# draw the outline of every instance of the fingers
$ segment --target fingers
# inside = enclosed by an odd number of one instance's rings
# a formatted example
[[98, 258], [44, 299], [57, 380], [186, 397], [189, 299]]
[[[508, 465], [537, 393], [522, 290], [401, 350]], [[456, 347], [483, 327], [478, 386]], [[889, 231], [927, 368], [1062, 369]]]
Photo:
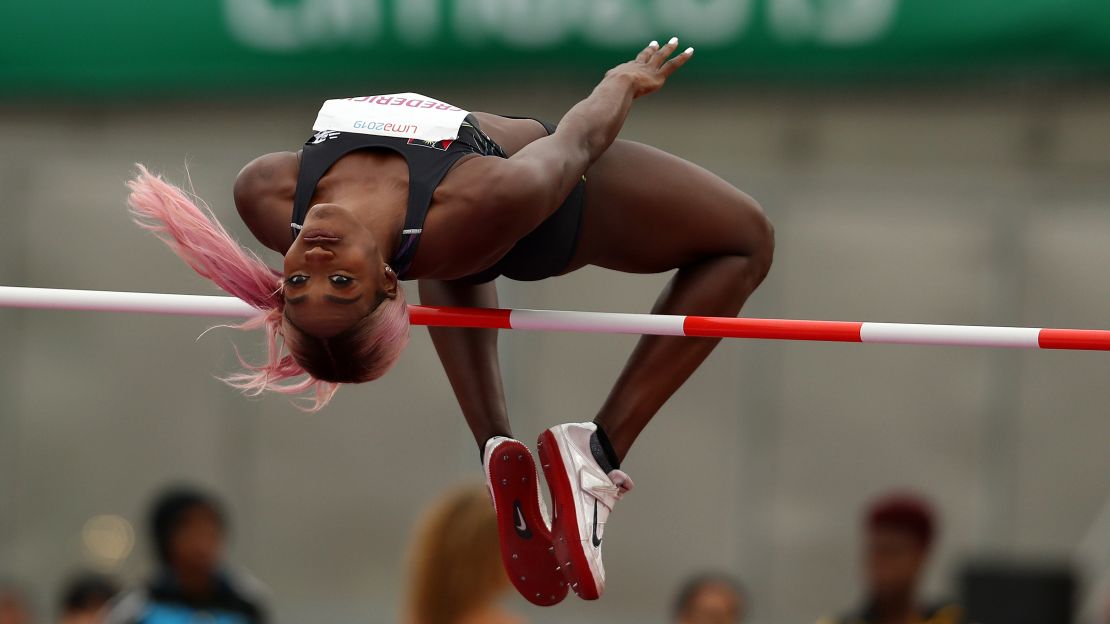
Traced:
[[653, 40], [643, 50], [639, 52], [635, 59], [637, 62], [648, 62], [659, 48], [658, 42]]
[[677, 48], [678, 44], [678, 37], [672, 37], [667, 43], [656, 51], [648, 62], [648, 64], [656, 68], [660, 68], [664, 63], [674, 52]]
[[668, 77], [685, 64], [693, 55], [694, 51], [693, 47], [689, 47], [678, 55], [666, 62], [660, 69], [660, 71], [664, 77]]

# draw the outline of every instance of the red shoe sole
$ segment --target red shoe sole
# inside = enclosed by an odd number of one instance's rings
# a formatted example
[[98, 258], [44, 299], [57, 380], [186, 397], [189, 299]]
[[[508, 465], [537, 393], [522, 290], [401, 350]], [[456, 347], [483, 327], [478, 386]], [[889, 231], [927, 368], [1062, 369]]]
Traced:
[[[567, 583], [559, 571], [550, 533], [541, 515], [535, 464], [528, 448], [520, 442], [514, 441], [501, 444], [488, 461], [489, 481], [492, 487], [497, 518], [503, 564], [510, 580], [519, 593], [530, 602], [539, 606], [549, 606], [561, 602], [568, 592]], [[522, 517], [526, 525], [524, 530], [518, 530], [518, 516]]]
[[596, 600], [601, 596], [582, 547], [583, 541], [579, 531], [577, 518], [573, 506], [573, 490], [570, 485], [556, 439], [550, 431], [545, 431], [538, 439], [538, 451], [546, 480], [551, 493], [553, 509], [552, 537], [561, 572], [573, 591], [583, 600]]

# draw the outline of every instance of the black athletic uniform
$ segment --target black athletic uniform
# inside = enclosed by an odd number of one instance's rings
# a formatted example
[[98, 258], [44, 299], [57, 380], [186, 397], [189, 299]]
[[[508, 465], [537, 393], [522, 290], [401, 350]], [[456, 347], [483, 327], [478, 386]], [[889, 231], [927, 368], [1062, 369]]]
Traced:
[[[470, 154], [507, 158], [504, 150], [483, 132], [473, 115], [468, 115], [460, 128], [458, 139], [433, 142], [393, 137], [331, 131], [318, 132], [306, 142], [302, 150], [291, 224], [295, 237], [302, 227], [318, 182], [336, 161], [352, 151], [370, 148], [390, 149], [404, 157], [409, 167], [409, 188], [406, 215], [399, 245], [389, 263], [399, 277], [404, 279], [413, 261], [435, 189], [458, 159]], [[540, 280], [562, 273], [571, 260], [576, 247], [583, 205], [584, 177], [555, 212], [512, 247], [510, 251], [494, 265], [483, 271], [459, 280], [474, 283], [488, 282], [502, 275], [515, 280], [529, 281]], [[549, 135], [555, 131], [555, 126], [541, 121]]]

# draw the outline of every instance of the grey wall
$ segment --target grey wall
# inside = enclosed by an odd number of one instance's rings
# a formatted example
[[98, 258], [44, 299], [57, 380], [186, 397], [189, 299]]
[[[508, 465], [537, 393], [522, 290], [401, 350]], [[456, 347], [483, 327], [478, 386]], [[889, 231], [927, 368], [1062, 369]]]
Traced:
[[[948, 576], [966, 556], [989, 553], [1055, 558], [1071, 556], [1110, 491], [1110, 423], [1105, 406], [1110, 357], [1100, 354], [733, 341], [723, 345], [658, 416], [625, 464], [638, 486], [615, 513], [606, 550], [611, 589], [598, 605], [574, 602], [544, 612], [516, 603], [534, 621], [661, 622], [674, 586], [686, 573], [708, 566], [736, 571], [751, 585], [756, 622], [804, 622], [847, 606], [856, 596], [857, 515], [861, 503], [889, 486], [914, 486], [934, 497], [944, 512], [944, 536], [929, 580], [932, 591], [949, 590]], [[130, 518], [141, 535], [145, 501], [160, 486], [179, 477], [197, 481], [228, 497], [235, 516], [234, 558], [270, 585], [281, 621], [381, 622], [396, 612], [406, 532], [422, 504], [449, 481], [480, 478], [476, 454], [424, 331], [418, 330], [404, 360], [382, 382], [344, 389], [324, 413], [305, 416], [282, 399], [243, 400], [212, 377], [235, 366], [231, 341], [256, 354], [256, 337], [220, 329], [194, 340], [209, 324], [199, 319], [0, 310], [0, 570], [28, 580], [45, 598], [67, 570], [96, 561], [81, 547], [79, 531], [88, 517], [112, 512]], [[1110, 301], [1109, 93], [1102, 90], [957, 92], [755, 93], [744, 90], [710, 92], [670, 88], [637, 104], [623, 137], [649, 142], [706, 166], [760, 199], [778, 227], [777, 264], [744, 313], [752, 316], [1075, 327], [1105, 327]], [[0, 246], [0, 284], [196, 293], [214, 290], [125, 217], [123, 182], [137, 160], [181, 183], [187, 160], [195, 187], [240, 238], [250, 238], [233, 214], [228, 191], [240, 166], [259, 153], [294, 148], [307, 134], [317, 97], [254, 109], [246, 103], [9, 108], [0, 117], [4, 244]], [[513, 333], [502, 336], [504, 372], [517, 435], [529, 441], [546, 425], [592, 417], [634, 341], [629, 337]], [[625, 311], [646, 311], [666, 278], [587, 270], [542, 284], [500, 284], [506, 306]], [[434, 94], [468, 108], [558, 117], [575, 99], [566, 93], [454, 90]], [[145, 570], [142, 544], [116, 571], [134, 580]]]

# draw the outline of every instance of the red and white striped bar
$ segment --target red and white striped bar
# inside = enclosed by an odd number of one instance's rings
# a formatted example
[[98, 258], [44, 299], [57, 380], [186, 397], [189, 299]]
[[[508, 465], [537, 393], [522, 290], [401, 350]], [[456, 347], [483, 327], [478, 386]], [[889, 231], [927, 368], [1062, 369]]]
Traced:
[[[825, 321], [709, 317], [569, 311], [459, 308], [412, 305], [409, 319], [415, 325], [597, 333], [646, 334], [652, 335], [917, 345], [929, 345], [1110, 351], [1110, 330], [1063, 329]], [[125, 312], [212, 317], [249, 317], [257, 313], [250, 305], [231, 297], [11, 287], [0, 286], [0, 308]]]

